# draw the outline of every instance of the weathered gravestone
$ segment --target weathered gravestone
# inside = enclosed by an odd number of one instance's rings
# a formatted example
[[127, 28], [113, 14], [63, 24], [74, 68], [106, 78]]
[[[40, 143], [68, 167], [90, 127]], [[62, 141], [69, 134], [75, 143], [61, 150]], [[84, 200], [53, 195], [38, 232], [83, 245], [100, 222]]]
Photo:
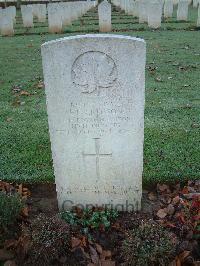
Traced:
[[188, 4], [189, 6], [188, 0], [179, 0], [178, 4], [177, 13], [177, 20], [180, 21], [187, 21], [188, 17]]
[[173, 16], [173, 0], [165, 0], [164, 7], [164, 16], [165, 18], [169, 18]]
[[133, 7], [134, 5], [133, 9], [132, 14], [134, 17], [139, 17], [139, 1], [137, 0], [135, 1], [133, 1]]
[[150, 1], [148, 4], [148, 25], [150, 28], [154, 28], [155, 29], [161, 27], [162, 10], [162, 2], [158, 1]]
[[72, 3], [68, 2], [64, 2], [60, 3], [60, 4], [62, 11], [62, 25], [65, 26], [70, 26], [72, 24], [71, 21], [71, 6], [70, 4]]
[[119, 0], [114, 0], [112, 1], [115, 6], [120, 8], [121, 6], [121, 1]]
[[3, 10], [1, 6], [0, 9], [0, 30], [1, 28], [1, 18], [3, 14]]
[[13, 19], [13, 23], [16, 23], [16, 7], [14, 6], [10, 6], [6, 8], [7, 10], [7, 11], [12, 18]]
[[125, 2], [124, 9], [125, 13], [129, 15], [130, 5], [130, 0], [125, 0]]
[[131, 0], [128, 7], [129, 9], [128, 10], [128, 14], [133, 16], [136, 17], [138, 16], [138, 5], [137, 7], [138, 1], [135, 1]]
[[69, 37], [48, 42], [42, 45], [42, 54], [50, 136], [53, 158], [59, 207], [69, 208], [80, 203], [84, 208], [88, 204], [98, 205], [107, 204], [107, 206], [124, 210], [140, 209], [142, 187], [144, 116], [145, 59], [146, 55], [144, 41], [136, 38], [117, 35], [85, 35]]
[[197, 25], [197, 27], [200, 27], [200, 5], [199, 3], [198, 12]]
[[72, 2], [74, 1], [70, 2], [69, 2], [71, 6], [71, 10], [70, 8], [71, 12], [71, 20], [74, 21], [78, 19], [78, 11], [77, 13], [78, 9], [77, 11], [78, 6], [78, 2]]
[[139, 23], [143, 23], [148, 22], [148, 4], [146, 0], [140, 0], [138, 5], [139, 19]]
[[37, 14], [38, 22], [44, 23], [45, 21], [46, 23], [46, 17], [47, 11], [46, 4], [37, 4], [38, 6], [38, 10]]
[[0, 25], [1, 35], [4, 36], [10, 36], [14, 35], [13, 20], [13, 18], [10, 12], [7, 8], [6, 9], [2, 9], [0, 16]]
[[193, 0], [193, 7], [196, 8], [198, 7], [198, 0]]
[[59, 3], [50, 3], [47, 5], [48, 15], [48, 22], [49, 32], [52, 33], [61, 33], [62, 31], [62, 21], [63, 11]]
[[21, 5], [21, 9], [23, 24], [23, 26], [28, 28], [33, 27], [34, 27], [33, 20], [33, 9], [32, 5]]
[[99, 4], [98, 8], [99, 24], [99, 31], [102, 32], [110, 32], [112, 30], [111, 17], [111, 4], [109, 3], [105, 0], [100, 4]]

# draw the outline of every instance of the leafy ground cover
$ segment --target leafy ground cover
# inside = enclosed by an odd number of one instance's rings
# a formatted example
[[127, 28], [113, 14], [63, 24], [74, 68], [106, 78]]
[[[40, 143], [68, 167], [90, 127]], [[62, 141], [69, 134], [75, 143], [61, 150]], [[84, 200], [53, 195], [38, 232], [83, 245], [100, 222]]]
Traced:
[[[0, 220], [4, 226], [0, 228], [1, 241], [0, 246], [0, 265], [5, 262], [9, 265], [49, 265], [63, 266], [68, 265], [106, 266], [124, 265], [139, 266], [143, 265], [150, 266], [198, 266], [200, 258], [200, 181], [188, 181], [183, 187], [179, 182], [173, 185], [159, 184], [150, 190], [143, 190], [142, 210], [140, 212], [124, 213], [114, 210], [107, 210], [101, 207], [84, 210], [76, 208], [58, 213], [56, 193], [54, 184], [33, 184], [28, 186], [12, 184], [0, 181], [0, 196], [9, 197], [17, 193], [23, 204], [16, 216], [15, 202], [0, 211]], [[9, 210], [12, 215], [5, 215]], [[9, 217], [14, 217], [8, 221]]]
[[[199, 29], [195, 27], [198, 11], [190, 7], [189, 22], [176, 22], [174, 10], [174, 17], [163, 23], [161, 29], [153, 31], [147, 28], [145, 24], [138, 24], [138, 20], [114, 9], [112, 15], [113, 33], [135, 36], [144, 38], [147, 44], [146, 91], [144, 160], [144, 184], [161, 181], [169, 181], [193, 179], [198, 179], [200, 171], [199, 167], [200, 155], [198, 146], [200, 125], [199, 118], [199, 91], [200, 77], [199, 73], [200, 65], [200, 38]], [[89, 11], [80, 21], [75, 21], [71, 27], [65, 28], [63, 34], [48, 34], [47, 24], [35, 23], [35, 29], [25, 30], [22, 26], [22, 22], [19, 12], [17, 17], [16, 32], [15, 37], [0, 37], [0, 108], [0, 159], [1, 179], [22, 182], [50, 182], [54, 180], [49, 139], [46, 110], [40, 49], [41, 44], [49, 40], [72, 35], [98, 32], [98, 25], [97, 10]]]

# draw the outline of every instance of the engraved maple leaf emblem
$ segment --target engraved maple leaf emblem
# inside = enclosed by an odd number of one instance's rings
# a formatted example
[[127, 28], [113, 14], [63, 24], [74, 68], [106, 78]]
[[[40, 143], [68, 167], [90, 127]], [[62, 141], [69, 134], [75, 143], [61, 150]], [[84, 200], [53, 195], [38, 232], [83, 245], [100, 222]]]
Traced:
[[115, 63], [113, 59], [109, 56], [102, 52], [100, 52], [91, 51], [83, 54], [78, 57], [75, 61], [72, 68], [72, 76], [73, 82], [81, 87], [82, 93], [86, 93], [91, 94], [91, 93], [96, 91], [99, 96], [100, 90], [100, 88], [108, 88], [112, 86], [114, 82], [117, 78], [117, 68]]

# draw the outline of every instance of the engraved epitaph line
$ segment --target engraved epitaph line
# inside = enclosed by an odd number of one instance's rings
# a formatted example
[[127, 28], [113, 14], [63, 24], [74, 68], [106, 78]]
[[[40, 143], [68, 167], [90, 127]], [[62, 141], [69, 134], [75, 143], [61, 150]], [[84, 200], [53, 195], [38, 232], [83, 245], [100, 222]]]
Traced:
[[112, 156], [112, 153], [100, 153], [100, 144], [99, 142], [100, 138], [94, 138], [95, 144], [95, 153], [87, 153], [89, 154], [83, 153], [83, 156], [95, 156], [96, 160], [96, 173], [97, 179], [100, 179], [100, 158], [103, 157]]

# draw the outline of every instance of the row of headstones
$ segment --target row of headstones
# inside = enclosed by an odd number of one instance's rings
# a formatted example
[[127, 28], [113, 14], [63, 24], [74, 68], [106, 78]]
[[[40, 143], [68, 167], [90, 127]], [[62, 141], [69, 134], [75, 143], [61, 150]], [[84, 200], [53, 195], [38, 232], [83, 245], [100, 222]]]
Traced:
[[[135, 0], [137, 1], [131, 0], [112, 0], [112, 3], [116, 6], [120, 8], [125, 11], [126, 14], [134, 16], [139, 18], [139, 23], [143, 23], [147, 22], [149, 27], [154, 28], [159, 28], [161, 25], [162, 19], [162, 15], [164, 12], [164, 18], [168, 18], [172, 17], [173, 13], [174, 5], [178, 4], [177, 11], [177, 20], [180, 21], [187, 21], [188, 17], [188, 8], [191, 3], [191, 0]], [[193, 0], [193, 7], [197, 8], [199, 5], [198, 12], [197, 26], [200, 26], [200, 0]]]
[[48, 10], [48, 14], [49, 32], [53, 33], [57, 33], [62, 32], [63, 25], [64, 26], [70, 26], [72, 22], [83, 16], [88, 11], [92, 8], [96, 6], [96, 1], [78, 1], [74, 2], [68, 2], [58, 3], [48, 4], [47, 8]]
[[48, 20], [49, 32], [53, 33], [57, 33], [62, 32], [63, 27], [71, 25], [72, 22], [82, 16], [90, 9], [96, 5], [96, 1], [90, 2], [92, 1], [77, 1], [75, 2], [74, 2], [51, 3], [47, 5], [47, 12], [46, 9], [46, 5], [40, 5], [41, 6], [43, 6], [43, 9], [39, 7], [40, 6], [38, 5], [32, 5], [22, 6], [21, 8], [23, 23], [24, 27], [32, 27], [34, 26], [33, 21], [33, 17], [34, 15], [39, 18], [38, 19], [39, 22], [45, 22], [46, 18], [46, 13], [48, 13]]
[[[77, 1], [75, 2], [49, 3], [46, 7], [46, 4], [21, 5], [21, 15], [22, 13], [23, 27], [30, 28], [34, 27], [33, 19], [36, 17], [38, 21], [42, 23], [46, 21], [46, 16], [48, 12], [48, 20], [49, 32], [54, 33], [58, 33], [62, 32], [63, 27], [71, 24], [75, 20], [84, 15], [87, 11], [96, 6], [96, 1]], [[15, 5], [4, 9], [0, 9], [0, 28], [2, 36], [10, 36], [14, 35], [14, 27], [16, 15], [16, 10]]]

